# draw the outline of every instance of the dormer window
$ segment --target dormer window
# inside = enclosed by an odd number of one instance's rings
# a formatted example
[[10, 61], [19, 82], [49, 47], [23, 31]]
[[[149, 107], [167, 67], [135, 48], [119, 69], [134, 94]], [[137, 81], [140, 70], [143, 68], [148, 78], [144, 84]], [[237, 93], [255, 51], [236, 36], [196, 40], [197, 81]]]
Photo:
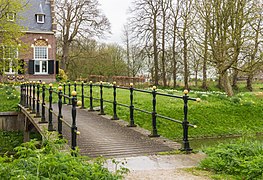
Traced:
[[45, 21], [45, 15], [41, 14], [38, 14], [36, 15], [37, 23], [42, 23], [42, 25]]
[[7, 16], [7, 21], [15, 21], [15, 13], [11, 12], [9, 12], [5, 15]]

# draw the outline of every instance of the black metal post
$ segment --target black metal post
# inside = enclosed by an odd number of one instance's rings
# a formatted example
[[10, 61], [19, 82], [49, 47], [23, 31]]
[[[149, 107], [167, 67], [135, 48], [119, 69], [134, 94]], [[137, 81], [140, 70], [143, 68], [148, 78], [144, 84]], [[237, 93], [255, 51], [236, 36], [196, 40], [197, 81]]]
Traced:
[[184, 91], [185, 95], [183, 96], [184, 106], [184, 119], [182, 123], [183, 129], [183, 148], [181, 150], [183, 151], [190, 152], [193, 150], [190, 147], [190, 145], [188, 139], [188, 128], [189, 123], [187, 118], [188, 108], [188, 91], [186, 90]]
[[25, 108], [26, 104], [26, 97], [27, 99], [26, 92], [26, 85], [24, 82], [23, 84], [22, 88], [23, 86], [22, 91], [23, 96], [22, 99], [22, 104]]
[[101, 81], [100, 84], [100, 111], [99, 115], [105, 115], [103, 105], [103, 85]]
[[38, 123], [47, 123], [45, 115], [45, 90], [46, 92], [45, 82], [43, 82], [42, 85], [42, 99], [41, 114], [41, 121]]
[[81, 91], [82, 95], [81, 96], [82, 102], [81, 109], [85, 109], [85, 104], [84, 106], [85, 101], [84, 92], [84, 83], [82, 80], [81, 87]]
[[53, 113], [52, 115], [53, 110], [52, 105], [52, 95], [53, 89], [52, 88], [52, 84], [49, 84], [49, 116], [48, 127], [48, 131], [54, 131], [53, 122], [53, 118], [52, 120], [53, 117]]
[[36, 113], [35, 102], [36, 101], [35, 94], [36, 93], [35, 89], [36, 85], [35, 87], [35, 81], [33, 81], [33, 85], [32, 86], [33, 90], [32, 101], [32, 109], [31, 114], [35, 114]]
[[20, 86], [20, 103], [19, 104], [23, 106], [23, 87], [24, 89], [23, 85], [24, 87], [23, 82]]
[[36, 107], [36, 116], [34, 116], [38, 118], [41, 117], [40, 112], [40, 83], [38, 80], [37, 85], [37, 97], [36, 104], [37, 102]]
[[28, 108], [29, 98], [29, 86], [27, 81], [26, 83], [26, 98], [25, 102], [26, 100], [25, 107], [26, 108]]
[[[63, 94], [66, 95], [66, 83], [64, 83], [63, 86]], [[67, 97], [63, 96], [63, 104], [66, 104], [66, 98]]]
[[133, 98], [133, 85], [134, 84], [130, 83], [130, 124], [126, 126], [131, 127], [136, 127], [136, 125], [134, 123], [134, 113]]
[[61, 121], [62, 117], [62, 88], [60, 85], [58, 88], [59, 92], [58, 93], [58, 111], [59, 109], [58, 116], [58, 128], [59, 138], [62, 138], [62, 119]]
[[78, 92], [77, 91], [77, 82], [75, 80], [74, 85], [74, 91]]
[[93, 84], [92, 86], [92, 81], [90, 81], [90, 107], [89, 111], [94, 111], [93, 106], [93, 95], [92, 97], [93, 93], [92, 90]]
[[113, 118], [112, 116], [111, 120], [119, 120], [118, 116], [117, 115], [117, 108], [116, 93], [116, 82], [114, 82], [113, 85], [113, 99], [114, 97], [113, 104]]
[[72, 119], [71, 134], [72, 140], [71, 138], [72, 147], [71, 145], [72, 150], [75, 150], [77, 145], [77, 133], [76, 118], [76, 107], [77, 101], [76, 96], [76, 92], [72, 92]]
[[29, 108], [28, 106], [29, 110], [32, 110], [32, 83], [30, 80], [29, 85]]
[[71, 105], [71, 85], [69, 81], [68, 84], [68, 92], [69, 100], [68, 105]]
[[151, 137], [160, 137], [160, 135], [158, 134], [156, 122], [156, 86], [153, 86], [153, 90], [152, 93], [153, 97], [152, 102], [153, 107], [152, 112], [152, 134], [148, 136]]

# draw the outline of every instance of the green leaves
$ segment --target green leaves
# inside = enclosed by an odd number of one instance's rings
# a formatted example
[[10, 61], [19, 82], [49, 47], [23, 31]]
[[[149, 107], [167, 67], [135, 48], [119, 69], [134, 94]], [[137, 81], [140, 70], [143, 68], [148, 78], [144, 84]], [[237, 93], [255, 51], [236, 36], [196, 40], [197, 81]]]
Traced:
[[234, 143], [226, 144], [221, 144], [215, 147], [205, 149], [205, 153], [209, 156], [201, 162], [200, 165], [201, 168], [205, 169], [219, 173], [223, 173], [231, 175], [234, 175], [243, 179], [263, 179], [263, 163], [262, 165], [263, 157], [263, 144], [258, 141], [248, 140], [244, 139], [240, 139]]
[[122, 178], [123, 172], [118, 171], [114, 174], [111, 173], [105, 168], [103, 166], [104, 161], [100, 160], [95, 160], [91, 163], [87, 162], [87, 158], [80, 156], [75, 157], [68, 152], [61, 152], [59, 148], [62, 142], [59, 140], [48, 140], [44, 142], [42, 147], [38, 148], [41, 144], [37, 140], [33, 140], [27, 143], [24, 143], [20, 146], [16, 148], [17, 153], [16, 155], [17, 159], [0, 158], [0, 176], [2, 180], [9, 179], [66, 179], [102, 179], [113, 180]]

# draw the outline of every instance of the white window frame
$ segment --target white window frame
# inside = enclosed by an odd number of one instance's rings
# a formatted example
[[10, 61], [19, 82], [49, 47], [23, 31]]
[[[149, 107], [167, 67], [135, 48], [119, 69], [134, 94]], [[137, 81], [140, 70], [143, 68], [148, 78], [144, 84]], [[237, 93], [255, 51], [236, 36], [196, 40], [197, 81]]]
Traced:
[[[16, 74], [17, 72], [17, 68], [13, 68], [13, 59], [17, 59], [18, 57], [18, 50], [16, 47], [16, 56], [13, 58], [7, 57], [9, 58], [4, 57], [6, 56], [5, 53], [5, 51], [6, 53], [5, 48], [12, 48], [9, 46], [3, 46], [1, 47], [3, 51], [3, 58], [4, 62], [5, 64], [6, 62], [7, 60], [10, 61], [9, 64], [8, 72], [5, 68], [6, 67], [6, 63], [5, 65], [4, 63], [3, 70], [5, 74]], [[10, 49], [9, 52], [10, 54]]]
[[[37, 23], [44, 24], [45, 22], [45, 15], [41, 14], [38, 14], [36, 15]], [[42, 18], [42, 22], [40, 19], [40, 15]]]
[[[38, 72], [36, 72], [36, 64], [35, 62], [34, 65], [34, 74], [48, 74], [48, 46], [35, 46], [34, 49], [34, 60], [36, 63], [36, 61], [40, 62], [39, 65], [40, 66], [39, 69], [40, 71]], [[40, 48], [38, 47], [46, 48], [46, 52], [47, 54], [46, 58], [36, 58], [36, 48]], [[44, 60], [46, 63], [46, 72], [41, 71], [44, 69], [43, 68], [43, 64]]]

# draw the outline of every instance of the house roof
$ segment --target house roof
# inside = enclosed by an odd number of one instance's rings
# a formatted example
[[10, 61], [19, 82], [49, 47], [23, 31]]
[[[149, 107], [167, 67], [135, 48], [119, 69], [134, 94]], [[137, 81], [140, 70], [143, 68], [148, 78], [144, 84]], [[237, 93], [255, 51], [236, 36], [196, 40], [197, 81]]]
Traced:
[[[20, 20], [19, 24], [27, 29], [25, 30], [27, 31], [33, 32], [35, 31], [39, 32], [40, 31], [47, 32], [51, 32], [52, 30], [52, 23], [51, 10], [50, 1], [48, 0], [28, 0], [28, 3], [24, 11], [19, 14], [22, 16], [22, 20]], [[45, 15], [45, 21], [42, 25], [42, 23], [37, 23], [36, 19], [36, 15], [39, 14]]]

